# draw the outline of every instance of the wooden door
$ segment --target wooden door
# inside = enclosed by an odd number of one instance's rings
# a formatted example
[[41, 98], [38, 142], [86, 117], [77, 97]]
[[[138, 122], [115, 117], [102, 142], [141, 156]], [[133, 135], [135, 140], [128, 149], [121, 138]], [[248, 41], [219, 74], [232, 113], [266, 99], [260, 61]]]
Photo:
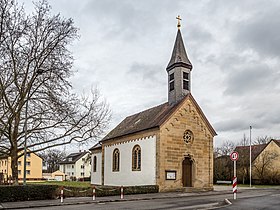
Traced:
[[182, 165], [182, 177], [183, 187], [192, 187], [192, 160], [189, 158], [187, 157], [183, 160]]

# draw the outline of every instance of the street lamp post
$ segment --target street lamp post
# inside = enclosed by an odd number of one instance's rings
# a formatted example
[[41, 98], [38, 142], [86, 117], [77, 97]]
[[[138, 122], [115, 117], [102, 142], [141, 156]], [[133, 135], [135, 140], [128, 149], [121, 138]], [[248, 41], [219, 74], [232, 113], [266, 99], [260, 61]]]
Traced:
[[251, 134], [252, 126], [249, 127], [250, 133], [249, 137], [250, 143], [250, 186], [251, 188], [252, 174], [252, 154], [251, 139]]

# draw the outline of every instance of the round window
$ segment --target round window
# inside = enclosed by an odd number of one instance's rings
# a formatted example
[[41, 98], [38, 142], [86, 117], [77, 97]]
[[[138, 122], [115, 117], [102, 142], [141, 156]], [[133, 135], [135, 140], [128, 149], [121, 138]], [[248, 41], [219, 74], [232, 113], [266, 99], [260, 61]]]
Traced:
[[189, 130], [187, 130], [184, 132], [183, 139], [185, 143], [189, 143], [193, 141], [193, 133]]

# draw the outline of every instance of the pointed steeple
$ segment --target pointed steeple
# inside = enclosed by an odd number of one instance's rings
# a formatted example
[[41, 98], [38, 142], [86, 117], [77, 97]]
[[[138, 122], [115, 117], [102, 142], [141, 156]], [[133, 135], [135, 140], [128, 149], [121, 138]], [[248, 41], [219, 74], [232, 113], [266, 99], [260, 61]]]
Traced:
[[178, 28], [177, 34], [173, 50], [171, 58], [168, 65], [167, 66], [166, 70], [168, 71], [176, 67], [185, 67], [191, 70], [192, 69], [192, 65], [189, 59], [188, 58], [184, 45], [184, 44], [181, 33], [180, 28]]
[[180, 29], [181, 25], [180, 21], [181, 19], [179, 15], [176, 19], [178, 20], [178, 24], [177, 25], [178, 29], [176, 38], [171, 58], [167, 67], [166, 70], [168, 74], [168, 98], [169, 104], [174, 104], [182, 100], [187, 94], [191, 92], [191, 75], [192, 65], [189, 59], [188, 58], [184, 45]]

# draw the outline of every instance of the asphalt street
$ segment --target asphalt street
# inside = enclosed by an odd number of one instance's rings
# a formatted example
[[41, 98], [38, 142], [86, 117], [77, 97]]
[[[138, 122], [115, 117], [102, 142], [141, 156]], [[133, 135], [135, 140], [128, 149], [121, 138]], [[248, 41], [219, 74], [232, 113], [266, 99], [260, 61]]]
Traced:
[[259, 210], [263, 209], [272, 210], [279, 210], [280, 208], [280, 190], [276, 190], [278, 191], [273, 191], [270, 193], [263, 195], [256, 196], [252, 197], [247, 196], [247, 197], [240, 198], [234, 201], [232, 201], [232, 204], [222, 208], [220, 209], [229, 210]]
[[[53, 210], [57, 209], [66, 210], [72, 210], [77, 209], [81, 210], [90, 209], [117, 209], [115, 210], [124, 209], [137, 209], [141, 210], [154, 209], [172, 209], [176, 210], [191, 209], [236, 209], [240, 210], [244, 209], [248, 210], [252, 209], [256, 210], [261, 209], [280, 209], [280, 189], [262, 189], [258, 190], [256, 189], [254, 190], [247, 190], [240, 192], [237, 196], [237, 200], [233, 200], [233, 197], [231, 193], [226, 193], [217, 195], [213, 194], [206, 195], [200, 196], [187, 196], [183, 193], [178, 195], [177, 197], [169, 198], [164, 197], [164, 198], [149, 199], [129, 201], [111, 202], [105, 202], [85, 204], [75, 205], [53, 206], [37, 208], [35, 209], [48, 210]], [[225, 199], [228, 199], [232, 204], [230, 205], [225, 202]]]

